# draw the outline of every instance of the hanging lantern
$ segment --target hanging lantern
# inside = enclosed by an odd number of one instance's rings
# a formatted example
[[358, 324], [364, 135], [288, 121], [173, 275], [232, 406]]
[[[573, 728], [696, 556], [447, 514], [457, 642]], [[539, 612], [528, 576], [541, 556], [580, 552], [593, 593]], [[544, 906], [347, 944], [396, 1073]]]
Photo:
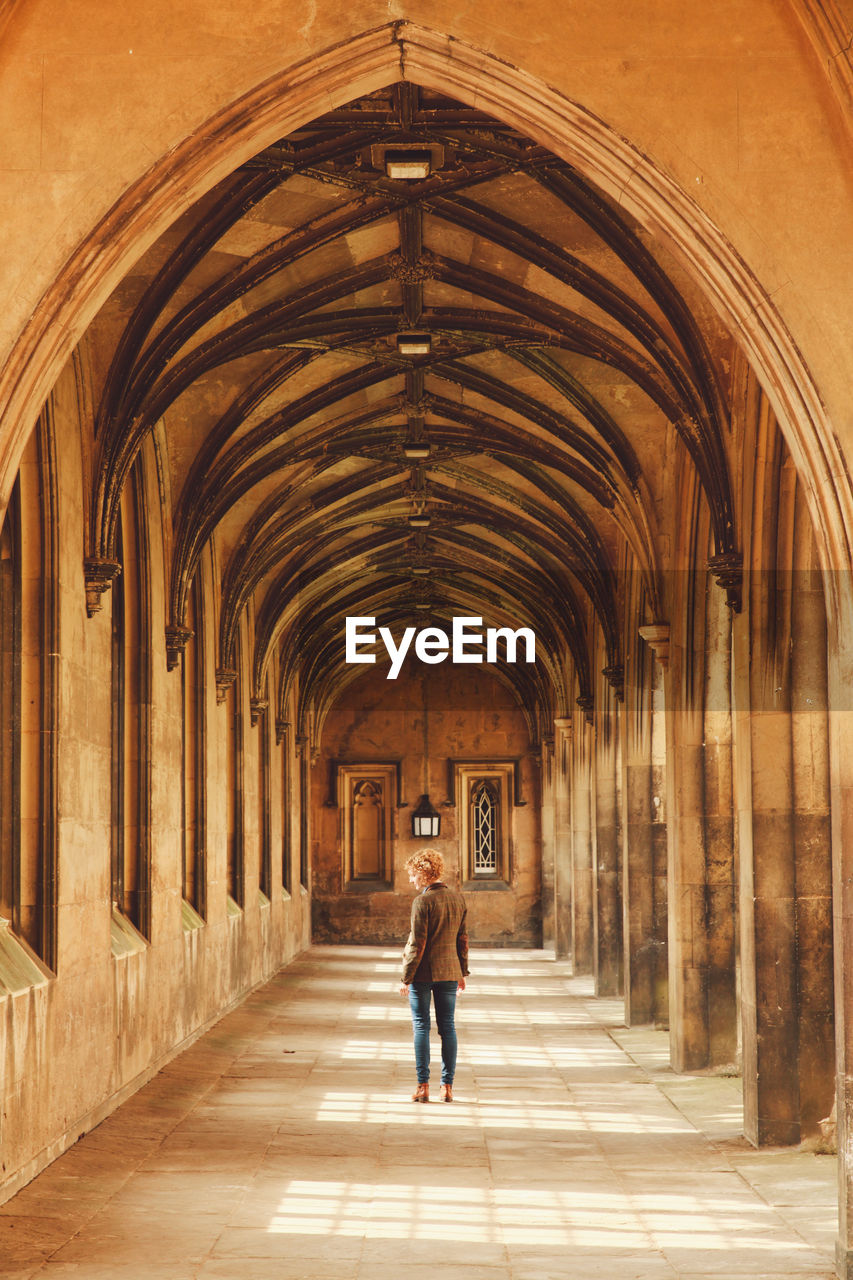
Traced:
[[423, 794], [420, 798], [417, 806], [412, 814], [412, 827], [413, 835], [418, 838], [434, 838], [439, 835], [440, 825], [440, 814], [432, 805], [427, 794]]

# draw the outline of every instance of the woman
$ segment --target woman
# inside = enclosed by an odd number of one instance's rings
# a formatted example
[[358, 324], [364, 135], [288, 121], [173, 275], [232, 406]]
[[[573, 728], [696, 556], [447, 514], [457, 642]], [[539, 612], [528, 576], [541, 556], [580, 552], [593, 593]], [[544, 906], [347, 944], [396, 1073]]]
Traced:
[[465, 989], [465, 979], [468, 974], [468, 941], [466, 925], [466, 905], [463, 895], [442, 882], [443, 858], [437, 850], [426, 848], [409, 858], [406, 865], [410, 881], [419, 892], [412, 905], [410, 934], [403, 955], [403, 971], [400, 992], [409, 998], [413, 1023], [417, 1086], [412, 1101], [429, 1102], [430, 1024], [430, 998], [434, 1001], [442, 1055], [441, 1094], [443, 1102], [451, 1102], [457, 1052], [457, 1039], [454, 1020], [456, 993]]

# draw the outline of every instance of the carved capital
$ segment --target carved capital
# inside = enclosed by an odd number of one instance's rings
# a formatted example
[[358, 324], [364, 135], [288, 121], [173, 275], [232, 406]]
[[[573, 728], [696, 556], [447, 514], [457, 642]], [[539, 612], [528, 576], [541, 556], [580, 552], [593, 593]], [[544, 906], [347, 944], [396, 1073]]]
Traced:
[[615, 664], [602, 669], [602, 673], [605, 677], [613, 689], [616, 697], [620, 702], [624, 700], [624, 666], [621, 664]]
[[585, 720], [588, 724], [593, 724], [594, 698], [590, 695], [581, 695], [576, 700], [577, 704], [583, 712]]
[[216, 695], [217, 703], [224, 703], [228, 689], [235, 683], [237, 676], [236, 669], [220, 667], [216, 671], [215, 675], [216, 687]]
[[284, 739], [290, 727], [290, 722], [281, 718], [277, 717], [275, 721], [275, 734], [276, 744], [280, 745]]
[[302, 758], [306, 755], [309, 742], [308, 734], [297, 734], [295, 740], [295, 750], [297, 757]]
[[707, 567], [714, 577], [718, 585], [726, 591], [726, 604], [736, 613], [740, 613], [742, 606], [743, 572], [743, 564], [742, 555], [737, 552], [729, 552], [709, 558]]
[[184, 626], [177, 625], [165, 627], [166, 647], [166, 661], [168, 670], [172, 670], [177, 667], [182, 653], [188, 642], [195, 635], [194, 631]]
[[670, 625], [665, 623], [655, 623], [639, 627], [639, 633], [652, 650], [662, 668], [666, 669], [669, 663], [670, 651]]
[[85, 557], [84, 562], [84, 574], [87, 616], [91, 617], [102, 608], [102, 595], [111, 585], [113, 580], [121, 571], [121, 562], [98, 557]]
[[262, 714], [265, 713], [268, 707], [268, 699], [264, 697], [253, 697], [249, 699], [251, 724], [253, 727], [257, 725]]

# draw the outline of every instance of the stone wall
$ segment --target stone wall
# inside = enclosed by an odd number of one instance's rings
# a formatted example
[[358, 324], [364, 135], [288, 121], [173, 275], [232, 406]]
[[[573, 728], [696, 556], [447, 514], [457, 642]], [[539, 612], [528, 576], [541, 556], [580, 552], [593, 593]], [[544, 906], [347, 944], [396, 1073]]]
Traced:
[[[458, 886], [463, 882], [460, 819], [448, 778], [448, 759], [485, 761], [518, 759], [522, 805], [510, 805], [509, 884], [498, 887], [466, 884], [471, 942], [492, 946], [541, 946], [541, 850], [538, 755], [533, 755], [526, 720], [510, 691], [490, 671], [441, 667], [392, 683], [382, 666], [357, 680], [329, 714], [323, 734], [322, 753], [312, 775], [312, 912], [314, 941], [401, 945], [408, 931], [412, 892], [405, 869], [406, 858], [427, 843], [411, 835], [411, 812], [425, 789], [441, 814], [440, 838], [427, 842], [439, 848], [446, 860], [448, 882]], [[335, 761], [400, 761], [400, 805], [393, 814], [390, 888], [372, 890], [365, 885], [344, 889], [340, 810], [329, 794]], [[425, 776], [423, 755], [425, 706], [427, 719], [428, 757]]]
[[[110, 659], [111, 593], [93, 618], [86, 617], [83, 575], [83, 510], [79, 499], [82, 462], [74, 390], [64, 380], [53, 397], [55, 463], [52, 500], [60, 527], [55, 588], [58, 612], [58, 698], [52, 713], [58, 769], [55, 838], [56, 875], [54, 968], [43, 964], [0, 922], [0, 1203], [109, 1113], [219, 1017], [309, 943], [308, 897], [295, 868], [289, 893], [282, 891], [280, 855], [270, 900], [259, 892], [260, 847], [256, 803], [245, 804], [243, 906], [230, 908], [225, 890], [223, 707], [217, 705], [213, 681], [207, 690], [206, 779], [209, 800], [205, 921], [194, 915], [182, 900], [181, 861], [182, 771], [180, 670], [167, 671], [162, 619], [164, 586], [157, 510], [150, 512], [152, 617], [151, 662], [150, 936], [144, 940], [110, 905]], [[298, 813], [285, 814], [280, 789], [272, 790], [271, 839], [274, 852], [283, 848], [283, 820], [298, 832]], [[37, 812], [44, 765], [35, 764], [23, 771], [21, 812]], [[247, 728], [242, 778], [250, 795], [257, 775], [258, 733]], [[38, 533], [32, 482], [24, 490], [24, 524]], [[290, 736], [273, 748], [272, 777], [280, 776], [282, 750], [294, 751]], [[211, 670], [213, 666], [213, 620], [209, 616], [202, 625]], [[24, 475], [36, 466], [35, 438], [24, 456]], [[243, 683], [244, 722], [249, 725], [248, 688]]]

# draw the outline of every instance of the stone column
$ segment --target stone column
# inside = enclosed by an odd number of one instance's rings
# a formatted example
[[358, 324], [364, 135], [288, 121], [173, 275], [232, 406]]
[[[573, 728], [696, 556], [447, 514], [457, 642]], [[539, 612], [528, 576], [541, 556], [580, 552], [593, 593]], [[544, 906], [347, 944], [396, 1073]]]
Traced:
[[737, 950], [737, 882], [733, 802], [731, 676], [731, 614], [723, 591], [712, 587], [706, 598], [703, 731], [703, 836], [705, 855], [705, 931], [707, 939], [706, 1013], [707, 1023], [707, 1066], [735, 1065], [738, 1055]]
[[828, 691], [831, 798], [833, 917], [835, 990], [837, 1138], [839, 1169], [839, 1233], [836, 1245], [836, 1271], [841, 1280], [853, 1280], [853, 578], [849, 570], [827, 574], [827, 597], [829, 602]]
[[593, 950], [593, 968], [596, 996], [612, 996], [620, 994], [622, 987], [622, 914], [620, 872], [621, 864], [619, 718], [613, 706], [615, 699], [610, 686], [604, 686], [597, 700], [595, 746], [595, 808]]
[[734, 623], [733, 657], [735, 776], [740, 874], [741, 968], [744, 1115], [744, 1135], [755, 1144], [795, 1144], [800, 1140], [798, 1065], [796, 903], [797, 894], [793, 820], [793, 764], [791, 739], [789, 633], [776, 591], [775, 574], [752, 572], [746, 608]]
[[572, 741], [571, 761], [572, 769], [571, 798], [572, 858], [571, 947], [574, 974], [587, 974], [593, 972], [593, 857], [594, 831], [592, 823], [593, 803], [592, 728], [584, 715], [579, 717]]
[[555, 796], [554, 773], [554, 739], [546, 738], [542, 744], [540, 759], [541, 793], [541, 839], [542, 843], [541, 866], [541, 898], [543, 947], [549, 949], [555, 947], [555, 894], [554, 813]]
[[796, 931], [799, 960], [799, 1090], [801, 1135], [806, 1138], [819, 1133], [819, 1121], [829, 1115], [834, 1089], [835, 1063], [832, 909], [832, 867], [829, 801], [829, 744], [827, 706], [827, 640], [826, 615], [821, 574], [802, 554], [811, 550], [804, 538], [796, 540], [795, 599], [792, 614], [792, 672], [793, 830], [797, 878]]
[[689, 1071], [733, 1062], [736, 1052], [734, 937], [733, 834], [727, 766], [729, 761], [728, 618], [722, 594], [712, 585], [707, 596], [694, 597], [689, 604], [703, 629], [700, 646], [670, 644], [668, 630], [662, 625], [640, 628], [666, 672], [666, 800], [668, 932], [668, 991], [671, 1060], [675, 1071]]
[[[649, 712], [630, 734], [626, 726], [623, 771], [623, 878], [624, 985], [626, 1021], [629, 1026], [647, 1023], [666, 1024], [668, 1020], [666, 965], [666, 888], [665, 741], [662, 670], [659, 663], [643, 661], [643, 679], [652, 684], [647, 703]], [[626, 712], [625, 721], [637, 718]]]
[[554, 720], [555, 734], [554, 769], [554, 895], [555, 899], [554, 942], [557, 959], [567, 959], [571, 953], [572, 886], [572, 846], [570, 781], [572, 737], [572, 719], [558, 718]]
[[649, 644], [665, 674], [666, 776], [668, 935], [667, 939], [670, 1048], [672, 1067], [677, 1071], [700, 1069], [708, 1064], [706, 980], [706, 939], [703, 925], [705, 910], [705, 857], [702, 826], [704, 806], [702, 767], [702, 744], [703, 730], [701, 709], [681, 705], [684, 695], [683, 665], [693, 657], [671, 643], [669, 626], [663, 623], [640, 627], [640, 633]]

